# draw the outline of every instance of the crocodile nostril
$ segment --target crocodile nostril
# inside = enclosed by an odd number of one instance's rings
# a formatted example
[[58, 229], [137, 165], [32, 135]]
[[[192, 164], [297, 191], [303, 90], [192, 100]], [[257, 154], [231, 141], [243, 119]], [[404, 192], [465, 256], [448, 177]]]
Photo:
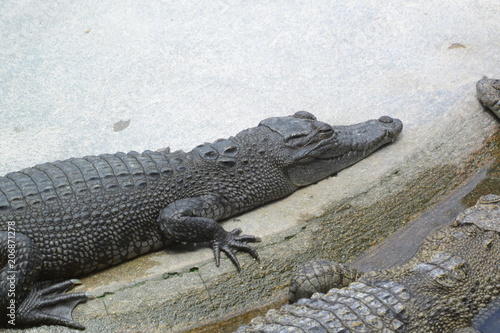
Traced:
[[383, 116], [378, 119], [380, 122], [388, 124], [393, 122], [393, 118], [392, 118], [388, 116]]

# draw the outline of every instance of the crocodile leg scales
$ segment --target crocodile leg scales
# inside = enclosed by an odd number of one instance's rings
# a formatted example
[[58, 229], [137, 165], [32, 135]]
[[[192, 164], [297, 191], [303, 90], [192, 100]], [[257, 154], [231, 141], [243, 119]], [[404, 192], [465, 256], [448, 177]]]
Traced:
[[289, 291], [289, 301], [293, 303], [302, 298], [309, 298], [315, 293], [327, 293], [330, 289], [346, 287], [351, 283], [361, 277], [362, 273], [344, 264], [326, 260], [314, 260], [300, 264], [292, 275]]
[[167, 239], [172, 239], [179, 242], [209, 242], [213, 250], [217, 267], [220, 263], [220, 251], [224, 252], [232, 261], [239, 271], [240, 265], [234, 253], [234, 250], [243, 251], [249, 253], [254, 259], [260, 260], [256, 250], [249, 246], [246, 242], [255, 242], [260, 240], [256, 236], [248, 235], [240, 235], [242, 229], [235, 229], [230, 232], [225, 231], [216, 221], [229, 214], [225, 211], [226, 206], [220, 196], [213, 194], [203, 196], [178, 200], [170, 204], [162, 210], [158, 219], [162, 232]]
[[23, 234], [18, 232], [13, 227], [8, 231], [0, 231], [0, 251], [3, 255], [0, 262], [3, 266], [0, 275], [0, 324], [7, 327], [19, 327], [46, 324], [63, 325], [78, 329], [85, 328], [74, 321], [71, 314], [76, 305], [89, 299], [90, 295], [83, 293], [66, 294], [66, 292], [74, 286], [76, 280], [68, 281], [56, 284], [45, 282], [37, 282], [42, 262], [42, 255], [30, 239]]

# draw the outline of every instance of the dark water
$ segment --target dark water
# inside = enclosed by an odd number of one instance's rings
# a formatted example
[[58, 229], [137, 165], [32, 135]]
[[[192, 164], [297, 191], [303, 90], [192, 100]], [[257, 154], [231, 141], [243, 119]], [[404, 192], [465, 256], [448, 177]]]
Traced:
[[[489, 308], [495, 308], [496, 312], [485, 310], [488, 312], [494, 312], [490, 315], [486, 316], [486, 319], [481, 318], [475, 321], [479, 323], [475, 323], [474, 327], [481, 331], [483, 333], [496, 333], [500, 332], [500, 300], [495, 301]], [[478, 315], [482, 318], [481, 314]]]

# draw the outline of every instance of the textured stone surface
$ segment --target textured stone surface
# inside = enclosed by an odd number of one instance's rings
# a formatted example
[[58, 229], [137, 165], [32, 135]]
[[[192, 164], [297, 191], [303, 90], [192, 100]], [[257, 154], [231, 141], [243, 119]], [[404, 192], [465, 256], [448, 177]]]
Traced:
[[[494, 1], [391, 2], [364, 0], [354, 3], [319, 1], [314, 3], [288, 2], [255, 3], [239, 1], [229, 2], [181, 3], [158, 1], [139, 2], [47, 2], [6, 0], [0, 3], [0, 61], [0, 174], [43, 162], [91, 154], [162, 148], [190, 149], [201, 142], [229, 136], [270, 116], [280, 116], [306, 109], [328, 124], [347, 124], [387, 115], [402, 119], [406, 129], [398, 142], [334, 177], [300, 191], [290, 197], [224, 223], [224, 228], [243, 227], [246, 233], [262, 236], [260, 264], [238, 255], [244, 272], [237, 274], [227, 259], [216, 270], [210, 250], [202, 246], [177, 246], [83, 279], [84, 285], [78, 288], [103, 296], [77, 308], [74, 316], [91, 331], [136, 330], [162, 331], [167, 328], [176, 331], [284, 296], [289, 272], [295, 261], [304, 261], [333, 248], [331, 259], [344, 261], [397, 228], [403, 216], [412, 216], [450, 189], [465, 170], [460, 169], [499, 127], [493, 115], [484, 111], [475, 98], [475, 82], [483, 76], [499, 77], [498, 8]], [[37, 332], [70, 331], [45, 327], [32, 330]]]

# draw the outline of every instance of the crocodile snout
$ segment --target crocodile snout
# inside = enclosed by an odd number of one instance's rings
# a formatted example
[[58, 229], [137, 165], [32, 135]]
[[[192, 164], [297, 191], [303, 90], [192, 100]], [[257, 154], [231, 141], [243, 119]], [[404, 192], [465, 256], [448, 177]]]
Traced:
[[381, 116], [378, 120], [387, 131], [387, 136], [394, 139], [402, 132], [403, 126], [402, 122], [399, 119], [393, 118], [389, 116]]

